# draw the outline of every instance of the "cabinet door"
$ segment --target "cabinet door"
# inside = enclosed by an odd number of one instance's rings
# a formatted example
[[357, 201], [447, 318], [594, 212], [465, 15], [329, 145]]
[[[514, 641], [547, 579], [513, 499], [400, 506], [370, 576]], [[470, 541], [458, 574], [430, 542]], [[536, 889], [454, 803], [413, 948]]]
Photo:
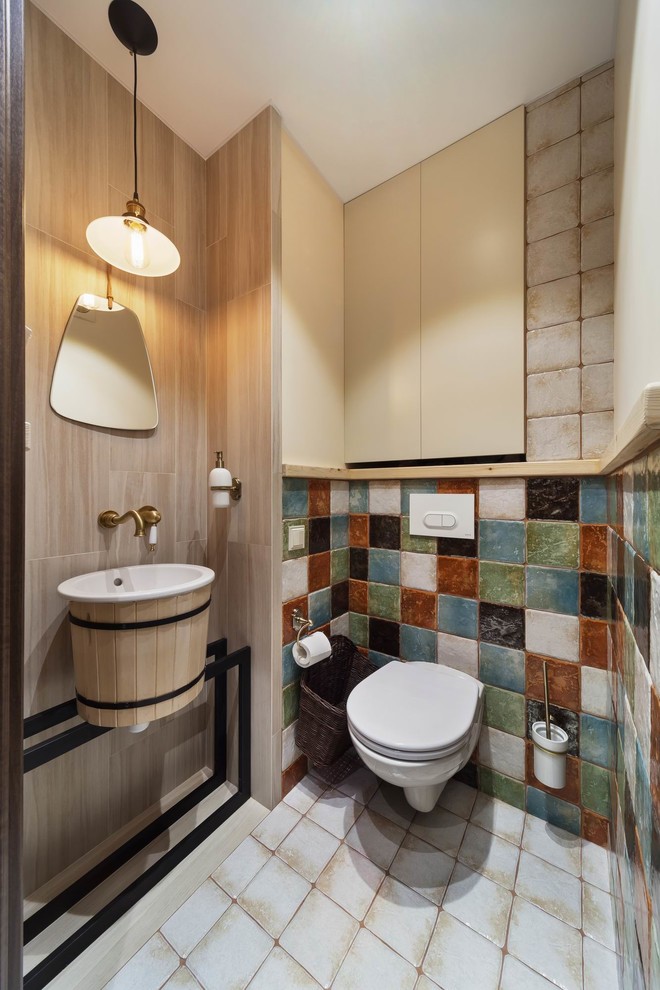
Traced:
[[415, 166], [347, 204], [345, 208], [345, 353], [345, 455], [347, 463], [416, 459], [420, 456], [420, 167]]
[[422, 458], [445, 458], [523, 453], [524, 447], [524, 111], [522, 106], [421, 163], [421, 388]]

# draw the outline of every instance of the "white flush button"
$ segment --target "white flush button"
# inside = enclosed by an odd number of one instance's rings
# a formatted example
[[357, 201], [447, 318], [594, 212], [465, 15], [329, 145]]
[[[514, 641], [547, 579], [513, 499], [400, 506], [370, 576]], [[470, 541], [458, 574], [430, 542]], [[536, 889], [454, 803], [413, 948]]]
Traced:
[[410, 498], [410, 534], [463, 539], [474, 539], [474, 494], [434, 494], [430, 495], [412, 494]]
[[301, 525], [291, 525], [288, 529], [288, 547], [289, 551], [304, 549], [305, 547], [305, 527]]

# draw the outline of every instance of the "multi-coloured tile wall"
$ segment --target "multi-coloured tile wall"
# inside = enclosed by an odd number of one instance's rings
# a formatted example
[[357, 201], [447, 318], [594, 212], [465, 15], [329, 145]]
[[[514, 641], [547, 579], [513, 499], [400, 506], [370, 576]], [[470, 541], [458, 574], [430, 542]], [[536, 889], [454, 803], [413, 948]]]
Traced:
[[526, 107], [527, 259], [527, 459], [593, 458], [601, 454], [613, 434], [613, 159], [614, 69], [610, 62]]

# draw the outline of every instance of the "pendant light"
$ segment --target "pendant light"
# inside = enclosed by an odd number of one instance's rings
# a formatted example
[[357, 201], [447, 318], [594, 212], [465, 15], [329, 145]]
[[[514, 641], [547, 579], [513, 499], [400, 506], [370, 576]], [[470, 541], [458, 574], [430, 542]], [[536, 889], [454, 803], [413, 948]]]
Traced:
[[158, 37], [154, 23], [145, 10], [132, 0], [112, 0], [108, 9], [109, 20], [116, 37], [130, 52], [134, 61], [133, 115], [134, 179], [133, 198], [126, 203], [126, 212], [120, 216], [106, 216], [95, 219], [88, 226], [86, 232], [87, 241], [96, 254], [112, 266], [132, 274], [150, 277], [164, 276], [173, 273], [180, 265], [180, 255], [174, 244], [162, 233], [154, 228], [146, 218], [145, 209], [138, 197], [137, 110], [138, 57], [152, 54], [157, 49]]

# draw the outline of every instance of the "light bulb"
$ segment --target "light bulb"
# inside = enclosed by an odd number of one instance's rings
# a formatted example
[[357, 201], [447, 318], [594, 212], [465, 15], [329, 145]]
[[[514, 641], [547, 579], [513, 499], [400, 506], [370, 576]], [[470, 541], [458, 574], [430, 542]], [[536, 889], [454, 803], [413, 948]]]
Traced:
[[127, 261], [133, 269], [143, 270], [148, 267], [150, 261], [147, 238], [147, 229], [144, 225], [131, 221], [125, 221], [126, 225], [125, 250], [124, 253]]

